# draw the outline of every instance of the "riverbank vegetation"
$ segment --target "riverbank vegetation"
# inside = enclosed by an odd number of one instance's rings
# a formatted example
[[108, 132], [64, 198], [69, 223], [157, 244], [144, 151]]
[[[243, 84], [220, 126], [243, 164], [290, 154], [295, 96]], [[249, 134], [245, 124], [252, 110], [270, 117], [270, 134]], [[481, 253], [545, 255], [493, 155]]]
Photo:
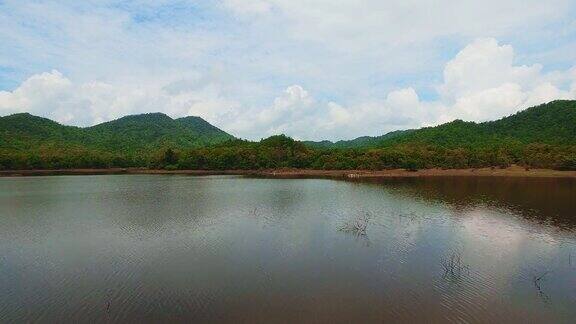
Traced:
[[[204, 129], [188, 129], [183, 119], [171, 120], [167, 115], [145, 114], [144, 125], [134, 116], [94, 127], [88, 132], [83, 129], [62, 125], [31, 115], [18, 117], [34, 126], [11, 123], [4, 117], [0, 123], [0, 169], [10, 170], [27, 169], [46, 169], [140, 167], [163, 169], [218, 170], [250, 170], [284, 168], [339, 170], [365, 170], [446, 168], [477, 168], [488, 167], [503, 168], [513, 164], [531, 168], [545, 168], [563, 170], [576, 170], [576, 101], [557, 101], [531, 108], [501, 120], [477, 124], [469, 122], [457, 121], [438, 126], [409, 131], [394, 136], [363, 139], [357, 146], [330, 145], [330, 141], [318, 145], [313, 142], [300, 142], [283, 135], [272, 136], [257, 142], [236, 139], [208, 124], [200, 123]], [[128, 139], [124, 144], [121, 139], [128, 134]], [[193, 134], [203, 134], [200, 141]], [[36, 129], [45, 133], [38, 135]]]
[[515, 164], [531, 168], [544, 168], [564, 170], [576, 170], [576, 145], [567, 145], [559, 146], [537, 143], [523, 144], [515, 142], [479, 147], [465, 147], [449, 148], [426, 144], [403, 144], [385, 148], [367, 149], [321, 149], [311, 148], [284, 135], [270, 137], [257, 143], [238, 140], [227, 142], [214, 146], [192, 149], [180, 149], [164, 148], [149, 153], [123, 154], [91, 150], [79, 147], [62, 148], [46, 147], [33, 151], [0, 153], [0, 169], [12, 170], [23, 169], [111, 168], [116, 167], [143, 167], [165, 169], [231, 170], [235, 169], [248, 170], [287, 168], [342, 170], [358, 169], [377, 170], [402, 168], [412, 170], [431, 168], [471, 168], [494, 167], [502, 168]]

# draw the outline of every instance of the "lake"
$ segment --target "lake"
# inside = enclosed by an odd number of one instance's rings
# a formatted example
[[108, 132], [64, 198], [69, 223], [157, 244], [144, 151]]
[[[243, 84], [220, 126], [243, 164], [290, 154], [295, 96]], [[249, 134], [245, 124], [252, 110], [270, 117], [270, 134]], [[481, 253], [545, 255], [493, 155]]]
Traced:
[[352, 182], [322, 179], [263, 179], [234, 176], [103, 175], [11, 178], [0, 178], [0, 322], [148, 322], [171, 321], [220, 322], [468, 322], [573, 322], [576, 315], [576, 179], [471, 178], [392, 179], [367, 182]]

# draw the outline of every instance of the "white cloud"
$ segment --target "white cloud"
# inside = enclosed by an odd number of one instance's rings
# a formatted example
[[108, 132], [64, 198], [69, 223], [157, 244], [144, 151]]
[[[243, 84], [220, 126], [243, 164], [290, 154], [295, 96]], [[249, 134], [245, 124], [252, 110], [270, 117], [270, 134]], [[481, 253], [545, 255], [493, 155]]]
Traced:
[[475, 121], [492, 120], [506, 116], [524, 108], [557, 99], [576, 98], [576, 67], [565, 71], [542, 72], [541, 65], [520, 66], [514, 65], [514, 51], [510, 45], [500, 45], [493, 39], [478, 39], [462, 49], [445, 67], [443, 83], [438, 86], [439, 100], [423, 102], [413, 87], [402, 88], [391, 91], [382, 98], [371, 98], [346, 104], [315, 99], [302, 85], [293, 85], [288, 87], [268, 105], [263, 107], [249, 107], [231, 98], [226, 91], [227, 86], [220, 81], [220, 71], [187, 79], [179, 79], [165, 83], [122, 85], [100, 82], [74, 83], [58, 71], [33, 75], [12, 92], [0, 91], [0, 114], [24, 111], [49, 117], [61, 122], [82, 125], [89, 125], [129, 114], [156, 111], [162, 111], [176, 117], [187, 115], [199, 115], [238, 136], [256, 139], [275, 134], [283, 133], [301, 139], [340, 139], [368, 135], [380, 135], [392, 130], [422, 127], [450, 121], [456, 118]]
[[541, 72], [542, 67], [539, 65], [525, 66], [513, 66], [514, 50], [510, 45], [504, 45], [500, 46], [494, 38], [487, 38], [476, 40], [458, 53], [455, 58], [447, 63], [443, 73], [444, 77], [444, 82], [440, 88], [440, 92], [446, 100], [450, 101], [460, 97], [475, 93], [484, 89], [494, 87], [498, 87], [506, 83], [518, 83], [522, 86], [529, 86], [536, 81]]
[[18, 88], [11, 92], [3, 91], [0, 92], [0, 110], [3, 114], [26, 111], [34, 114], [42, 114], [46, 111], [55, 111], [68, 104], [73, 94], [71, 81], [67, 79], [58, 71], [52, 71], [52, 72], [35, 75], [23, 82]]
[[237, 13], [254, 14], [259, 13], [260, 19], [275, 22], [279, 21], [289, 29], [293, 37], [323, 42], [325, 45], [338, 47], [344, 50], [363, 50], [369, 47], [377, 47], [383, 43], [396, 44], [429, 41], [436, 37], [451, 35], [474, 37], [481, 35], [502, 35], [518, 28], [535, 27], [562, 16], [571, 4], [569, 0], [551, 0], [547, 1], [531, 0], [486, 0], [481, 2], [473, 0], [454, 1], [450, 0], [427, 0], [421, 1], [389, 0], [385, 1], [379, 0], [227, 0], [228, 8]]
[[495, 119], [512, 113], [522, 108], [522, 104], [526, 101], [526, 95], [518, 84], [510, 83], [505, 83], [494, 88], [480, 89], [476, 92], [468, 93], [467, 95], [456, 98], [454, 105], [449, 108], [448, 114], [455, 118], [447, 118], [452, 119], [456, 118], [475, 121], [481, 121]]
[[[457, 119], [476, 121], [494, 120], [511, 114], [528, 107], [558, 99], [576, 99], [576, 67], [566, 71], [543, 72], [541, 65], [520, 66], [514, 64], [514, 51], [510, 45], [499, 45], [495, 39], [477, 39], [464, 48], [451, 60], [445, 66], [443, 83], [438, 86], [440, 99], [436, 101], [422, 101], [412, 87], [398, 89], [390, 92], [381, 100], [370, 99], [346, 105], [331, 101], [323, 102], [314, 99], [300, 86], [289, 87], [282, 96], [275, 99], [273, 105], [254, 114], [256, 118], [248, 117], [238, 124], [243, 127], [235, 129], [240, 133], [247, 131], [270, 135], [283, 132], [295, 137], [308, 139], [343, 138], [351, 138], [364, 135], [379, 135], [393, 130], [435, 125]], [[233, 127], [234, 121], [228, 122]]]
[[542, 66], [538, 64], [527, 66], [514, 64], [514, 49], [509, 45], [501, 45], [493, 38], [476, 40], [459, 52], [454, 59], [448, 62], [444, 70], [444, 82], [438, 87], [442, 102], [447, 107], [439, 120], [444, 121], [457, 118], [475, 121], [483, 121], [495, 119], [506, 116], [525, 108], [556, 99], [569, 99], [574, 97], [568, 89], [562, 90], [562, 79], [570, 79], [575, 80], [569, 71], [564, 72], [542, 73]]
[[[574, 45], [573, 0], [556, 0], [418, 1], [392, 0], [243, 0], [200, 1], [142, 0], [30, 1], [0, 0], [0, 83], [0, 98], [0, 115], [21, 111], [26, 111], [76, 125], [88, 125], [132, 113], [160, 111], [173, 116], [199, 115], [238, 136], [255, 139], [281, 132], [304, 139], [342, 139], [365, 135], [378, 135], [392, 130], [432, 125], [454, 119], [483, 120], [498, 118], [528, 106], [558, 98], [576, 98], [576, 69], [547, 72], [545, 68], [562, 66], [574, 61]], [[495, 39], [513, 40], [524, 64], [518, 64], [512, 45], [499, 45]], [[467, 44], [456, 56], [452, 53]]]
[[237, 103], [222, 97], [216, 85], [208, 84], [201, 87], [195, 86], [191, 88], [183, 87], [176, 92], [167, 91], [165, 87], [154, 85], [117, 85], [101, 82], [74, 83], [59, 72], [55, 71], [31, 76], [13, 91], [0, 91], [0, 115], [22, 112], [26, 112], [47, 117], [63, 123], [77, 125], [90, 125], [117, 118], [130, 114], [161, 111], [175, 117], [190, 115], [198, 115], [214, 122], [218, 122], [218, 116], [225, 113], [227, 109], [237, 108]]
[[426, 113], [414, 89], [410, 88], [401, 89], [390, 92], [382, 102], [376, 101], [361, 102], [350, 106], [344, 106], [333, 101], [323, 102], [316, 100], [301, 85], [294, 85], [287, 88], [283, 94], [274, 99], [271, 105], [262, 109], [253, 109], [241, 115], [230, 116], [222, 125], [236, 134], [242, 134], [251, 138], [258, 138], [275, 134], [283, 133], [298, 139], [335, 139], [350, 138], [363, 135], [380, 135], [387, 129], [393, 128], [416, 127], [421, 125], [420, 118]]
[[238, 133], [251, 138], [257, 138], [282, 133], [288, 133], [293, 134], [293, 130], [299, 128], [299, 124], [305, 123], [310, 120], [311, 116], [315, 114], [314, 107], [314, 99], [299, 85], [292, 85], [287, 88], [282, 95], [275, 98], [272, 105], [263, 109], [246, 109], [245, 112], [225, 116], [225, 120], [223, 124], [234, 133]]

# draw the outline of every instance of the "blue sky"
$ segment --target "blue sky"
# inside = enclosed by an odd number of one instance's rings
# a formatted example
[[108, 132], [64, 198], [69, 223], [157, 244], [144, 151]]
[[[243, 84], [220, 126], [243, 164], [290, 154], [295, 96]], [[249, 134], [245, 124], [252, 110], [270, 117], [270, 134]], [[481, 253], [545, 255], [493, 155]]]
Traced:
[[156, 1], [68, 0], [54, 1], [0, 0], [0, 116], [25, 111], [70, 124], [84, 126], [136, 113], [160, 111], [174, 117], [198, 115], [237, 136], [254, 140], [281, 132], [300, 139], [346, 139], [364, 135], [379, 135], [393, 130], [434, 125], [456, 119], [480, 121], [503, 117], [529, 106], [560, 98], [576, 98], [576, 2], [565, 0], [412, 1], [408, 0], [272, 0]]

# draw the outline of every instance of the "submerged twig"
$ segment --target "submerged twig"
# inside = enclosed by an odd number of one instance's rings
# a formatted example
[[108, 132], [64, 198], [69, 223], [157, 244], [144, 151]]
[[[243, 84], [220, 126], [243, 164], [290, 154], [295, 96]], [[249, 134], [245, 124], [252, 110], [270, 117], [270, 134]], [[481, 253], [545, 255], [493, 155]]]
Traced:
[[366, 212], [366, 213], [358, 216], [354, 219], [344, 224], [340, 229], [340, 231], [353, 234], [356, 236], [367, 236], [367, 229], [369, 224], [370, 218], [370, 214]]
[[533, 281], [534, 285], [537, 289], [539, 296], [546, 302], [551, 298], [546, 294], [544, 292], [540, 284], [543, 279], [550, 273], [550, 271], [546, 271], [542, 273], [543, 274], [533, 276]]
[[461, 256], [460, 252], [453, 252], [449, 257], [445, 257], [441, 260], [441, 264], [444, 271], [444, 278], [457, 279], [461, 278], [465, 271], [468, 272], [470, 267], [464, 263]]
[[534, 276], [534, 283], [537, 285], [539, 281], [545, 277], [550, 271], [547, 271], [545, 272], [539, 276]]

